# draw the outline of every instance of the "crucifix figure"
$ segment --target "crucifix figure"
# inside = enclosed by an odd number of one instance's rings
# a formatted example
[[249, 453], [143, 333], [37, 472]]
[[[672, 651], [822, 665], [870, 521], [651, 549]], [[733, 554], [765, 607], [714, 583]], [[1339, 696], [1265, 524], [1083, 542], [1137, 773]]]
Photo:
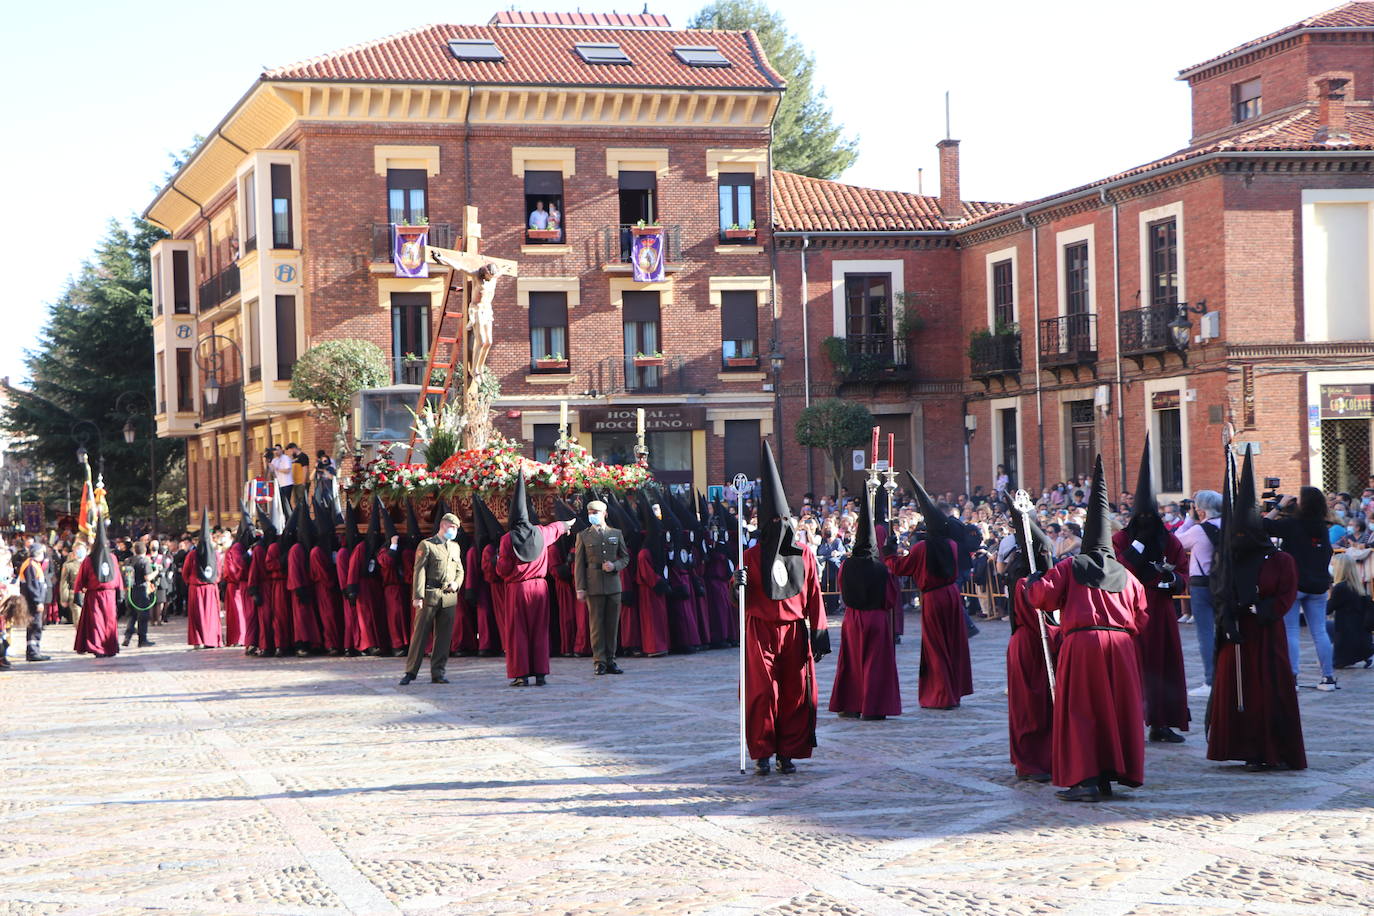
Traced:
[[493, 342], [493, 313], [492, 302], [497, 281], [497, 270], [493, 264], [485, 264], [474, 273], [477, 290], [469, 309], [466, 329], [472, 333], [472, 343], [467, 376], [470, 387], [475, 386], [482, 371]]

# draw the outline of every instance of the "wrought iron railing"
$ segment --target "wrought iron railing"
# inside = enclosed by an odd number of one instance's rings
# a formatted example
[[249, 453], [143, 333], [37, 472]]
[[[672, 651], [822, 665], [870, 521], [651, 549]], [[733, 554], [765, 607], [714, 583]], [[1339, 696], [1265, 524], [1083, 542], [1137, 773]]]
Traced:
[[1178, 303], [1162, 303], [1122, 312], [1119, 317], [1120, 323], [1121, 347], [1123, 355], [1135, 355], [1159, 352], [1169, 348], [1172, 340], [1169, 324], [1178, 314]]
[[970, 344], [971, 375], [975, 378], [985, 378], [999, 375], [1019, 373], [1021, 369], [1021, 335], [1018, 331], [1008, 333], [999, 333], [973, 338]]
[[1049, 366], [1084, 365], [1097, 362], [1097, 331], [1095, 314], [1075, 314], [1042, 320], [1039, 325], [1039, 352], [1042, 364]]
[[[633, 229], [640, 228], [637, 224], [618, 224], [604, 227], [601, 233], [601, 263], [617, 263], [630, 264], [632, 255]], [[660, 227], [663, 231], [664, 263], [681, 261], [681, 225], [668, 225]]]
[[[389, 262], [393, 260], [393, 246], [392, 225], [388, 223], [372, 223], [371, 228], [371, 260], [375, 262]], [[428, 245], [445, 248], [455, 248], [457, 239], [453, 223], [430, 223], [428, 225], [429, 232], [427, 240]]]
[[637, 392], [667, 393], [672, 394], [687, 392], [684, 358], [677, 356], [665, 356], [660, 358], [608, 357], [593, 364], [586, 374], [586, 387], [600, 396]]
[[865, 381], [896, 377], [905, 377], [911, 369], [906, 339], [888, 334], [868, 334], [864, 335], [851, 335], [845, 338], [844, 359], [843, 364], [837, 367], [839, 376], [845, 381]]
[[218, 395], [213, 405], [205, 395], [206, 388], [202, 387], [202, 396], [204, 400], [201, 413], [203, 421], [217, 420], [224, 417], [239, 414], [243, 395], [241, 382], [236, 381], [231, 383], [223, 384], [218, 388]]
[[199, 285], [199, 305], [201, 312], [206, 311], [217, 306], [240, 292], [241, 286], [240, 272], [237, 265], [232, 264]]

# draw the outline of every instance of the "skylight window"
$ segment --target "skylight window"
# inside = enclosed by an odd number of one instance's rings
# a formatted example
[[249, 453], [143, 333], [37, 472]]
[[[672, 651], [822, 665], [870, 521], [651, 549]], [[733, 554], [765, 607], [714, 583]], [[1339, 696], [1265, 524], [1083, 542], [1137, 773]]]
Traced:
[[579, 43], [575, 45], [575, 50], [584, 62], [591, 64], [631, 64], [630, 59], [618, 43]]
[[730, 67], [732, 63], [714, 46], [675, 46], [674, 53], [681, 62], [690, 66], [701, 67]]
[[504, 61], [504, 55], [492, 39], [470, 39], [456, 38], [449, 41], [449, 45], [451, 52], [456, 59], [462, 61]]

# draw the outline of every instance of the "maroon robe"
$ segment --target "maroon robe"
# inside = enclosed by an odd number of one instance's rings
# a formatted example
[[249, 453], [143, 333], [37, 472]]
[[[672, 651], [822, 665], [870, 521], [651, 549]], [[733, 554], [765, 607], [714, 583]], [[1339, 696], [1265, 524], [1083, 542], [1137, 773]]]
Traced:
[[475, 608], [468, 609], [474, 619], [476, 641], [474, 647], [477, 651], [489, 654], [496, 654], [502, 651], [501, 635], [498, 626], [492, 599], [491, 587], [483, 569], [475, 544], [468, 548], [465, 560], [465, 587], [472, 589], [475, 599]]
[[74, 651], [80, 654], [90, 653], [102, 657], [116, 656], [120, 649], [118, 622], [118, 594], [123, 588], [122, 573], [118, 562], [112, 560], [113, 576], [111, 582], [99, 583], [93, 563], [95, 558], [89, 554], [81, 563], [73, 588], [74, 593], [84, 593], [81, 610], [75, 631]]
[[[884, 601], [886, 607], [878, 609], [846, 608], [843, 615], [835, 676], [829, 706], [831, 712], [842, 712], [868, 716], [894, 716], [902, 713], [892, 614], [900, 607], [901, 593], [896, 577], [888, 572]], [[845, 569], [842, 565], [838, 582], [842, 582]]]
[[321, 638], [324, 648], [331, 651], [338, 651], [345, 648], [343, 600], [338, 577], [327, 550], [320, 546], [313, 546], [309, 558], [310, 579], [313, 585], [316, 604], [321, 630]]
[[739, 640], [739, 625], [734, 590], [731, 585], [733, 565], [728, 555], [723, 551], [710, 551], [707, 556], [704, 577], [706, 586], [708, 607], [722, 642], [737, 645]]
[[[1023, 777], [1047, 775], [1052, 771], [1052, 742], [1054, 705], [1050, 694], [1044, 648], [1037, 611], [1027, 601], [1025, 579], [1016, 581], [1013, 592], [1013, 630], [1007, 646], [1007, 685], [1010, 758], [1018, 775]], [[1057, 656], [1062, 639], [1062, 629], [1046, 618], [1051, 664]]]
[[188, 587], [188, 644], [217, 647], [222, 646], [219, 591], [217, 584], [204, 581], [200, 576], [200, 569], [198, 561], [198, 548], [189, 551], [183, 563], [182, 576]]
[[686, 592], [686, 597], [678, 598], [671, 591], [667, 598], [668, 616], [670, 628], [672, 647], [674, 651], [685, 651], [704, 645], [703, 635], [700, 630], [697, 604], [693, 588], [693, 579], [690, 569], [675, 567], [670, 562], [668, 581], [676, 593]]
[[638, 601], [640, 630], [640, 648], [645, 656], [662, 656], [670, 650], [671, 644], [666, 596], [654, 589], [657, 584], [667, 581], [655, 566], [652, 553], [647, 547], [640, 551], [637, 566]]
[[577, 600], [574, 582], [570, 579], [564, 579], [561, 571], [562, 565], [570, 560], [561, 546], [554, 545], [551, 561], [554, 571], [553, 582], [559, 617], [559, 654], [565, 657], [590, 655], [588, 610], [585, 602]]
[[250, 619], [253, 615], [253, 604], [247, 592], [248, 560], [244, 546], [235, 541], [221, 558], [220, 577], [225, 584], [224, 605], [225, 629], [225, 644], [229, 646], [251, 645]]
[[704, 646], [716, 646], [724, 641], [716, 621], [711, 612], [705, 580], [705, 558], [699, 547], [694, 550], [694, 561], [688, 572], [691, 581], [692, 599], [695, 606], [699, 634]]
[[382, 647], [390, 641], [385, 627], [384, 612], [384, 596], [381, 580], [375, 575], [369, 574], [367, 568], [372, 561], [366, 544], [360, 542], [354, 547], [349, 559], [349, 586], [356, 589], [355, 610], [360, 643], [367, 643], [363, 650]]
[[[1152, 568], [1142, 575], [1129, 561], [1131, 539], [1124, 529], [1113, 534], [1113, 544], [1118, 559], [1140, 582], [1147, 596], [1148, 616], [1142, 627], [1138, 640], [1140, 650], [1145, 708], [1145, 725], [1152, 727], [1189, 730], [1190, 715], [1187, 699], [1187, 686], [1178, 621], [1172, 589], [1158, 588], [1160, 577]], [[1188, 556], [1177, 537], [1168, 532], [1163, 560], [1172, 565], [1180, 576], [1187, 576]]]
[[621, 610], [618, 633], [619, 646], [622, 655], [641, 651], [641, 637], [639, 604], [638, 569], [637, 556], [634, 562], [628, 563], [620, 573], [622, 586], [621, 601]]
[[289, 547], [287, 561], [287, 585], [292, 611], [292, 627], [295, 645], [311, 649], [323, 649], [323, 644], [313, 580], [310, 569], [310, 557], [303, 544], [297, 543]]
[[248, 582], [250, 590], [255, 593], [252, 637], [249, 645], [258, 648], [263, 655], [274, 653], [276, 645], [273, 629], [275, 599], [267, 570], [266, 559], [268, 551], [266, 546], [259, 544], [254, 547], [250, 557]]
[[[510, 533], [505, 533], [500, 540], [494, 571], [506, 585], [509, 617], [505, 639], [507, 676], [511, 678], [549, 674], [549, 663], [549, 551], [543, 549], [531, 562], [522, 562], [517, 558], [511, 545]], [[541, 531], [547, 545], [564, 533], [565, 525], [562, 521], [536, 527]]]
[[1052, 781], [1065, 788], [1103, 776], [1127, 786], [1140, 786], [1144, 778], [1143, 703], [1136, 636], [1148, 613], [1144, 590], [1134, 578], [1126, 576], [1123, 591], [1116, 593], [1081, 585], [1073, 578], [1071, 557], [1064, 559], [1025, 590], [1030, 606], [1059, 611], [1063, 638], [1057, 660], [1052, 746]]
[[411, 613], [410, 594], [402, 571], [399, 551], [385, 547], [376, 554], [384, 608], [384, 615], [390, 645], [394, 649], [402, 649], [408, 646], [410, 633]]
[[281, 542], [276, 542], [267, 547], [265, 560], [266, 584], [270, 597], [272, 638], [277, 652], [286, 652], [294, 646], [292, 623], [293, 610], [287, 585], [287, 570]]
[[482, 563], [483, 575], [488, 583], [493, 611], [500, 643], [504, 653], [509, 645], [509, 636], [508, 631], [511, 614], [510, 607], [510, 590], [507, 585], [496, 572], [498, 549], [498, 543], [489, 543], [483, 548]]
[[803, 546], [804, 580], [800, 594], [777, 602], [767, 597], [762, 586], [767, 571], [761, 569], [759, 546], [746, 549], [743, 562], [747, 572], [745, 654], [746, 739], [750, 758], [756, 760], [777, 756], [798, 759], [810, 758], [815, 742], [815, 725], [819, 694], [805, 620], [813, 632], [827, 629], [815, 555], [809, 547]]
[[[961, 697], [972, 693], [971, 665], [968, 645], [967, 622], [955, 577], [937, 579], [929, 570], [925, 558], [931, 542], [924, 540], [917, 543], [906, 556], [890, 556], [884, 560], [894, 575], [911, 577], [921, 593], [921, 641], [918, 686], [919, 705], [924, 708], [951, 708], [960, 705]], [[941, 545], [956, 554], [956, 561], [950, 565], [957, 569], [957, 552], [954, 542], [946, 539]]]
[[[1307, 764], [1296, 690], [1291, 668], [1283, 616], [1291, 608], [1297, 593], [1297, 570], [1291, 554], [1275, 551], [1262, 564], [1258, 581], [1258, 598], [1275, 598], [1267, 621], [1252, 614], [1242, 614], [1239, 621], [1241, 644], [1220, 638], [1212, 689], [1207, 710], [1208, 759], [1252, 761], [1290, 769], [1305, 769]], [[1243, 690], [1244, 710], [1238, 710], [1237, 654], [1240, 660], [1240, 686]]]

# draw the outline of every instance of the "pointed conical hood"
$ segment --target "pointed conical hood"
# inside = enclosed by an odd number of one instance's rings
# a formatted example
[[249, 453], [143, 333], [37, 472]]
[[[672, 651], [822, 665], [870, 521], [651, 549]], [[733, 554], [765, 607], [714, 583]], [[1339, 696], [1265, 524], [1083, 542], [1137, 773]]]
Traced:
[[386, 512], [379, 499], [374, 495], [370, 510], [368, 524], [365, 537], [365, 544], [368, 557], [374, 557], [381, 548], [383, 541], [381, 516]]
[[443, 515], [451, 512], [446, 501], [440, 496], [436, 502], [434, 511], [432, 528], [430, 536], [436, 535], [440, 533]]
[[643, 547], [648, 549], [655, 569], [661, 575], [666, 575], [669, 552], [665, 528], [659, 518], [654, 514], [649, 498], [645, 492], [640, 492], [637, 502], [640, 525], [643, 532], [642, 541]]
[[514, 491], [511, 499], [507, 530], [510, 535], [512, 552], [521, 563], [530, 563], [537, 559], [544, 551], [546, 547], [542, 531], [532, 520], [533, 516], [528, 498], [523, 467], [518, 474]]
[[924, 518], [926, 533], [926, 565], [933, 577], [940, 580], [951, 580], [957, 577], [957, 556], [954, 550], [948, 549], [948, 541], [953, 540], [957, 543], [958, 539], [948, 516], [930, 496], [922, 484], [909, 470], [906, 475], [918, 502], [918, 510]]
[[307, 500], [302, 500], [297, 503], [296, 514], [296, 535], [297, 541], [307, 556], [315, 545], [314, 529]]
[[246, 502], [240, 502], [241, 517], [234, 541], [246, 549], [251, 546], [256, 538], [256, 534], [253, 527], [250, 509]]
[[198, 575], [204, 583], [216, 583], [218, 579], [219, 566], [218, 559], [211, 537], [211, 530], [208, 519], [208, 510], [203, 508], [201, 527], [196, 547]]
[[474, 495], [473, 501], [474, 517], [481, 517], [482, 537], [478, 545], [479, 551], [492, 544], [498, 544], [503, 534], [503, 527], [491, 509], [480, 496]]
[[293, 503], [291, 513], [287, 519], [280, 539], [283, 551], [287, 550], [297, 542], [298, 528], [300, 518], [299, 503]]
[[336, 546], [336, 541], [332, 508], [328, 502], [316, 502], [314, 506], [314, 530], [316, 543], [331, 560]]
[[356, 509], [352, 503], [346, 502], [345, 507], [344, 530], [344, 545], [345, 549], [351, 549], [359, 543], [360, 537], [357, 521]]
[[260, 540], [261, 545], [265, 548], [276, 542], [279, 535], [279, 531], [275, 525], [271, 514], [263, 512], [260, 507], [257, 512], [258, 526], [262, 532]]
[[578, 515], [577, 511], [562, 498], [555, 498], [554, 505], [554, 517], [556, 521], [572, 522], [577, 519]]
[[[1017, 546], [1017, 558], [1008, 570], [1008, 575], [1013, 581], [1030, 574], [1033, 568], [1029, 558], [1034, 557], [1034, 570], [1042, 573], [1047, 571], [1052, 563], [1053, 555], [1053, 544], [1049, 537], [1039, 526], [1033, 514], [1021, 512], [1013, 500], [1009, 508], [1011, 522]], [[1027, 543], [1026, 530], [1029, 526], [1030, 540]]]
[[398, 530], [388, 508], [382, 506], [382, 531], [383, 535], [382, 548], [385, 549], [390, 547], [393, 538], [397, 538], [399, 534]]
[[762, 491], [758, 516], [759, 530], [760, 570], [763, 578], [762, 587], [765, 595], [772, 600], [779, 601], [799, 595], [805, 582], [805, 567], [802, 548], [798, 543], [796, 521], [791, 512], [772, 450], [767, 440], [762, 442]]
[[878, 555], [877, 537], [872, 509], [877, 494], [865, 485], [865, 495], [860, 501], [860, 513], [850, 554], [842, 563], [840, 573], [840, 587], [842, 600], [847, 608], [862, 610], [884, 609], [887, 604], [888, 569]]
[[96, 515], [94, 543], [89, 558], [94, 572], [98, 581], [102, 583], [108, 583], [114, 580], [115, 572], [115, 563], [109, 545], [106, 520], [97, 510]]
[[704, 531], [710, 522], [711, 510], [708, 502], [705, 496], [698, 490], [696, 494], [697, 501], [696, 508], [699, 530]]
[[1123, 590], [1126, 586], [1127, 570], [1116, 558], [1112, 542], [1108, 498], [1102, 459], [1100, 453], [1096, 457], [1088, 509], [1085, 521], [1080, 552], [1073, 560], [1072, 569], [1075, 580], [1082, 585], [1115, 593]]
[[406, 534], [402, 542], [407, 549], [415, 549], [424, 538], [413, 499], [407, 500], [406, 511]]
[[1162, 561], [1167, 543], [1167, 531], [1160, 516], [1158, 502], [1153, 488], [1149, 434], [1147, 434], [1138, 474], [1131, 514], [1125, 529], [1130, 538], [1144, 546], [1143, 561], [1147, 563]]

